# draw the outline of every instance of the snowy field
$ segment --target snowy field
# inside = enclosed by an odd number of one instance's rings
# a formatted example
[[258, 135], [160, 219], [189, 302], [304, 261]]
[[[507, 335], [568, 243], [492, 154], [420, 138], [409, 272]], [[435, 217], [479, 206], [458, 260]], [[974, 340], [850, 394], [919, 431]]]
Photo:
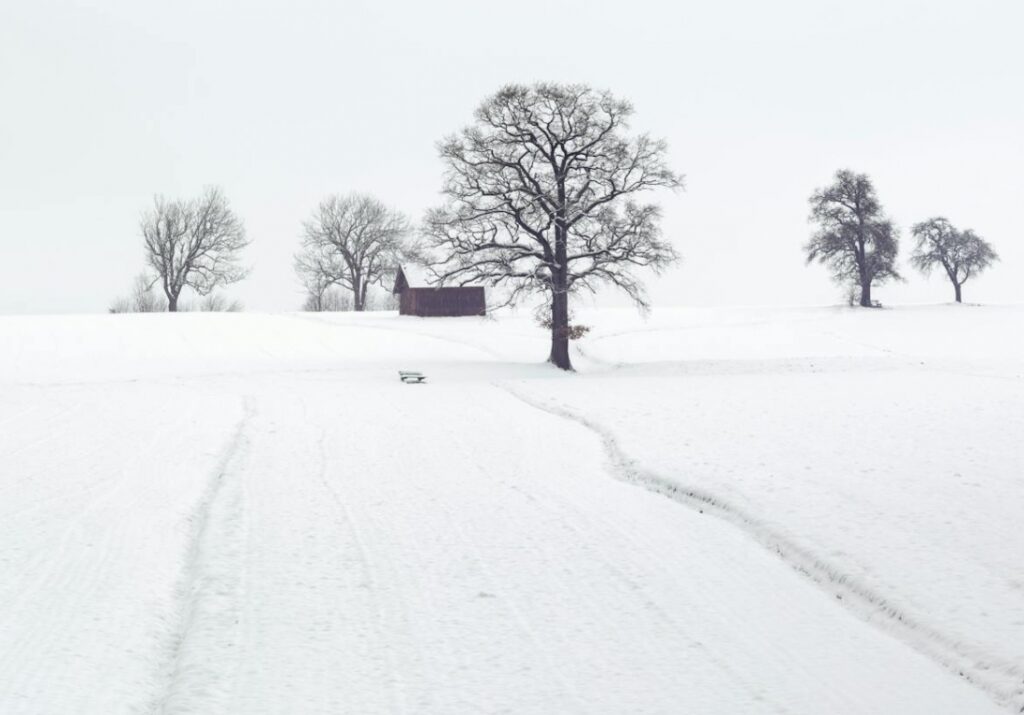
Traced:
[[[1024, 709], [1024, 308], [939, 306], [886, 309], [738, 309], [658, 311], [646, 321], [627, 311], [597, 311], [580, 316], [595, 329], [579, 346], [577, 374], [564, 375], [542, 364], [546, 336], [526, 319], [414, 319], [387, 314], [285, 315], [207, 314], [0, 318], [0, 714], [226, 713], [1001, 713]], [[398, 369], [422, 369], [428, 385], [401, 385]]]

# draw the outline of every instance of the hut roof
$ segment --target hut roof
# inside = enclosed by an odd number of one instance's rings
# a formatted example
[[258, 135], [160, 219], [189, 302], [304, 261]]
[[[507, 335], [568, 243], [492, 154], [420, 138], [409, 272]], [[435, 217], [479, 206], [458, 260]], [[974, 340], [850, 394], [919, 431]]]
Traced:
[[420, 288], [431, 287], [430, 274], [424, 267], [406, 264], [399, 267], [400, 273], [399, 277], [396, 277], [396, 293], [401, 283], [401, 277], [404, 277], [405, 287], [414, 288]]
[[407, 283], [411, 287], [415, 288], [422, 287], [431, 287], [430, 275], [426, 268], [419, 266], [406, 264], [401, 267]]

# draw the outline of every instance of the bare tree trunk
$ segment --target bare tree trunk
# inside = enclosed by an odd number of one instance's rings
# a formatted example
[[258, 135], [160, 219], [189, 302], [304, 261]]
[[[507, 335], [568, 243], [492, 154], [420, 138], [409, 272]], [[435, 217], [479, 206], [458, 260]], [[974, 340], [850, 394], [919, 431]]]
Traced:
[[860, 302], [859, 303], [861, 307], [872, 307], [871, 294], [871, 281], [868, 279], [862, 279], [861, 284]]
[[569, 348], [568, 269], [567, 251], [568, 231], [565, 216], [565, 200], [566, 194], [564, 177], [559, 177], [557, 191], [559, 209], [556, 210], [554, 252], [555, 266], [551, 269], [552, 299], [552, 343], [549, 361], [559, 368], [565, 370], [572, 370]]
[[572, 370], [569, 352], [568, 296], [564, 289], [556, 288], [552, 296], [551, 349], [549, 361], [559, 368], [565, 370]]
[[572, 370], [569, 352], [569, 320], [568, 297], [568, 278], [564, 256], [566, 252], [564, 241], [557, 241], [555, 250], [558, 267], [552, 271], [552, 314], [551, 319], [552, 341], [549, 361], [559, 368], [565, 370]]
[[960, 283], [954, 282], [955, 292], [955, 301], [958, 303], [962, 303], [962, 292]]
[[[862, 307], [871, 307], [871, 279], [867, 276], [866, 259], [866, 251], [865, 242], [863, 238], [857, 242], [856, 259], [857, 263], [861, 289], [859, 305]], [[864, 236], [863, 221], [860, 221], [859, 230], [861, 236]]]
[[168, 295], [168, 306], [167, 308], [168, 312], [178, 312], [178, 296]]
[[364, 309], [364, 300], [365, 292], [362, 285], [361, 275], [357, 272], [353, 274], [352, 286], [353, 294], [353, 310], [357, 312], [362, 312]]

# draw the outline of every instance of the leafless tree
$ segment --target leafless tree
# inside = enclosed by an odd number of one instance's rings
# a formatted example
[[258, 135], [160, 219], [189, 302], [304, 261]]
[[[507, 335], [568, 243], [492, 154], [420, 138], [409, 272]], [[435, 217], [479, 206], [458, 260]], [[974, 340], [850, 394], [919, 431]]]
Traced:
[[507, 304], [531, 294], [543, 294], [551, 307], [551, 349], [549, 360], [561, 369], [571, 369], [569, 350], [569, 296], [579, 290], [592, 291], [607, 283], [625, 291], [639, 306], [647, 306], [643, 287], [633, 271], [641, 266], [660, 271], [678, 258], [674, 248], [660, 236], [658, 205], [637, 203], [633, 197], [649, 189], [682, 187], [682, 177], [667, 167], [665, 143], [645, 135], [627, 136], [633, 106], [609, 93], [581, 85], [508, 85], [477, 108], [474, 124], [442, 142], [439, 149], [447, 170], [443, 187], [446, 205], [428, 212], [424, 226], [435, 254], [431, 267], [439, 282], [460, 285], [475, 283], [508, 288]]
[[311, 294], [320, 294], [331, 285], [339, 285], [351, 292], [354, 310], [361, 311], [365, 309], [369, 285], [381, 285], [393, 274], [400, 262], [413, 253], [413, 247], [409, 239], [410, 225], [404, 215], [387, 207], [374, 197], [353, 193], [347, 195], [326, 197], [304, 226], [302, 248], [295, 260], [296, 269]]
[[325, 312], [346, 311], [352, 309], [352, 302], [350, 296], [341, 292], [340, 288], [336, 285], [333, 275], [324, 270], [319, 259], [319, 248], [305, 247], [303, 251], [296, 255], [294, 261], [294, 268], [306, 291], [306, 298], [303, 305], [302, 310], [308, 312]]
[[962, 231], [958, 230], [944, 217], [935, 217], [913, 225], [912, 232], [918, 242], [911, 258], [912, 264], [927, 275], [936, 266], [941, 266], [954, 286], [956, 303], [962, 302], [962, 285], [968, 278], [981, 272], [1000, 259], [989, 243], [969, 229]]
[[326, 268], [332, 263], [321, 256], [321, 248], [316, 245], [304, 245], [302, 250], [294, 257], [294, 268], [307, 293], [302, 310], [308, 312], [324, 312], [347, 311], [352, 309], [352, 301], [350, 295], [343, 293], [336, 283], [336, 268]]
[[343, 293], [337, 286], [329, 285], [320, 293], [308, 291], [302, 310], [306, 312], [341, 312], [353, 310], [351, 298], [347, 293]]
[[857, 174], [849, 170], [841, 170], [836, 173], [833, 184], [815, 191], [810, 199], [811, 209], [810, 220], [820, 227], [805, 246], [807, 264], [816, 261], [829, 267], [836, 281], [844, 284], [853, 283], [860, 288], [860, 306], [871, 307], [871, 285], [889, 279], [900, 279], [895, 264], [898, 252], [898, 232], [890, 220], [885, 217], [871, 181], [865, 174]]
[[241, 312], [245, 309], [243, 305], [238, 299], [230, 300], [221, 293], [211, 293], [203, 297], [198, 306], [199, 312]]
[[145, 274], [138, 274], [134, 280], [131, 294], [127, 297], [117, 298], [108, 310], [112, 313], [123, 313], [136, 312], [140, 313], [157, 312], [164, 312], [167, 308], [167, 304], [163, 297], [154, 293], [153, 286], [155, 281]]
[[248, 243], [242, 222], [230, 208], [222, 192], [217, 188], [208, 188], [198, 199], [168, 201], [162, 197], [156, 197], [153, 209], [144, 215], [141, 224], [148, 264], [156, 274], [168, 302], [168, 311], [175, 312], [179, 307], [179, 298], [186, 285], [201, 296], [206, 296], [218, 287], [241, 280], [248, 272], [239, 265], [240, 252]]

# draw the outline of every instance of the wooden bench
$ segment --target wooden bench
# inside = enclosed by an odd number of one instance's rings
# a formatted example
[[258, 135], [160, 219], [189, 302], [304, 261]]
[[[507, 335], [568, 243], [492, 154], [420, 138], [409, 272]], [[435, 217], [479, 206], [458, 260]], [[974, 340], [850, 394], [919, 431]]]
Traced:
[[411, 371], [399, 371], [400, 380], [404, 383], [420, 384], [426, 382], [426, 377], [423, 373]]

